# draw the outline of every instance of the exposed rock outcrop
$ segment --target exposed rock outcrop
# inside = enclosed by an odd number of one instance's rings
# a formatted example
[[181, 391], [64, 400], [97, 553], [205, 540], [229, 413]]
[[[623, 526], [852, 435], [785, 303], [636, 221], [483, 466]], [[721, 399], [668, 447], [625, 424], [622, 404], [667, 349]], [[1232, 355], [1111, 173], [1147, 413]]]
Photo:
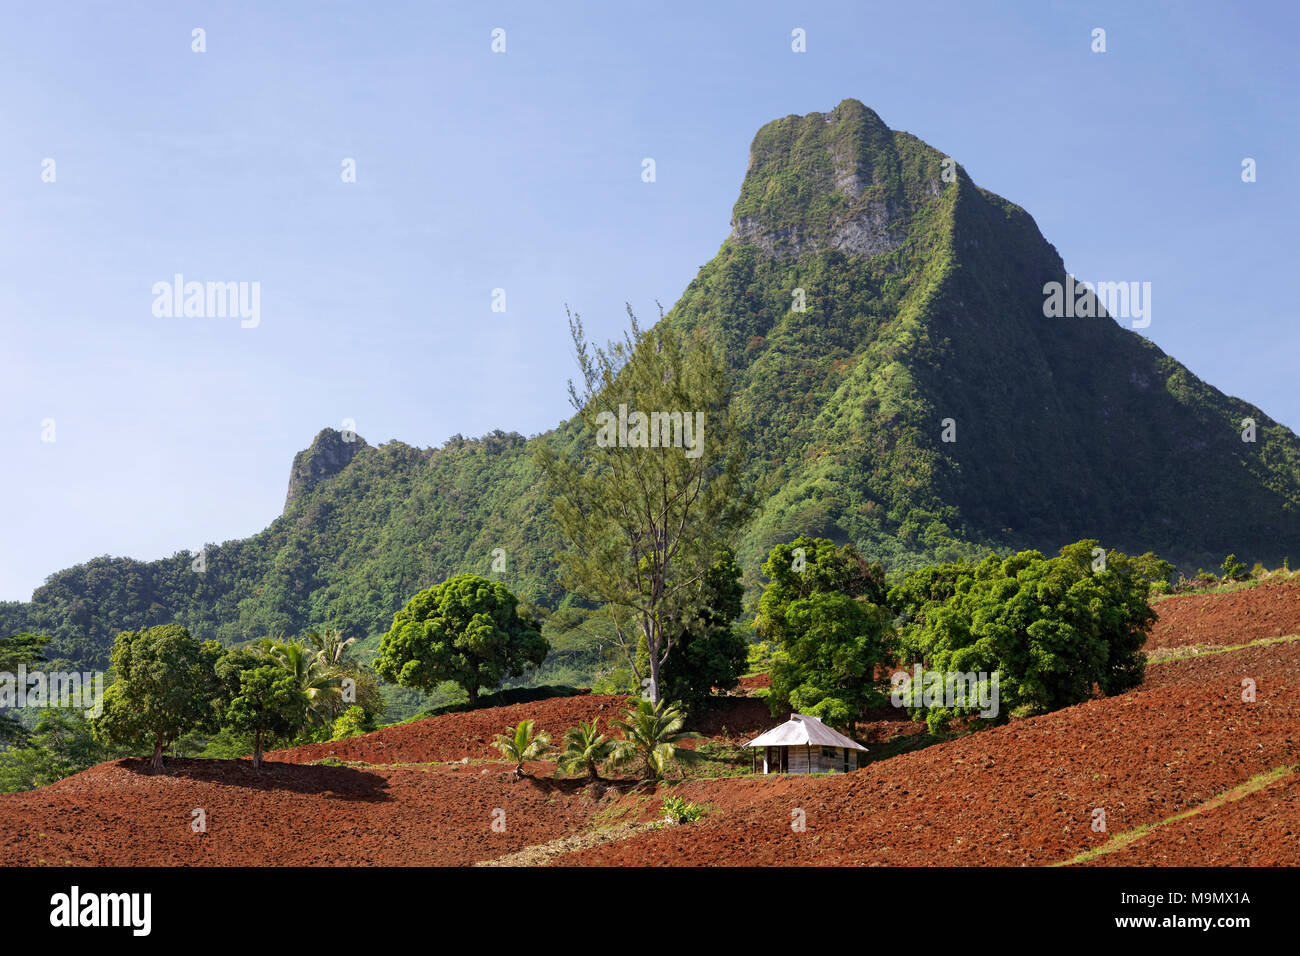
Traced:
[[295, 500], [308, 492], [318, 484], [343, 470], [361, 449], [369, 447], [361, 436], [353, 432], [342, 432], [333, 428], [324, 428], [315, 438], [308, 448], [296, 454], [292, 464], [288, 490], [284, 511], [288, 510]]

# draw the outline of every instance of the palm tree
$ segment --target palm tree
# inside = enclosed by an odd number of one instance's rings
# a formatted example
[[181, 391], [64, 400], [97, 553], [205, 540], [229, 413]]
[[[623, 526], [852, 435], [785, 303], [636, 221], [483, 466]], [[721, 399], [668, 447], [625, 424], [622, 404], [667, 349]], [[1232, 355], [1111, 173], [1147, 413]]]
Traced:
[[344, 639], [342, 630], [327, 627], [320, 630], [310, 630], [305, 635], [309, 644], [314, 648], [318, 656], [328, 666], [341, 668], [344, 664], [349, 647], [356, 642], [356, 638]]
[[562, 772], [585, 770], [593, 781], [600, 779], [599, 764], [611, 756], [615, 748], [615, 743], [597, 730], [597, 722], [594, 718], [589, 724], [581, 722], [567, 731], [564, 736], [564, 748], [559, 757], [558, 766]]
[[514, 773], [516, 780], [523, 776], [523, 765], [526, 761], [538, 759], [552, 749], [550, 734], [544, 731], [534, 733], [534, 720], [522, 720], [515, 728], [506, 727], [506, 734], [497, 735], [492, 742], [492, 746], [499, 750], [505, 757], [516, 762]]
[[670, 704], [662, 699], [657, 705], [646, 699], [639, 699], [627, 709], [627, 719], [614, 721], [615, 725], [623, 730], [624, 738], [615, 744], [612, 759], [614, 765], [619, 766], [640, 758], [648, 778], [656, 780], [662, 778], [673, 762], [690, 763], [700, 758], [695, 751], [677, 746], [680, 742], [701, 738], [698, 733], [681, 731], [685, 724], [685, 716], [677, 703]]
[[297, 641], [282, 642], [277, 641], [262, 643], [264, 653], [293, 676], [297, 685], [308, 699], [308, 724], [319, 725], [332, 720], [340, 709], [340, 678], [336, 669], [324, 663], [320, 655], [310, 653], [305, 644]]

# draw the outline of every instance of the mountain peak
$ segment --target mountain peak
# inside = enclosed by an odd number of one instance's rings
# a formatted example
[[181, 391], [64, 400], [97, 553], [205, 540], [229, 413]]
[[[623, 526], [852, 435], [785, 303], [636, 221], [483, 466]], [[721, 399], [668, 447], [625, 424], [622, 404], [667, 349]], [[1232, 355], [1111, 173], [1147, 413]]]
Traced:
[[750, 147], [748, 170], [732, 215], [732, 241], [761, 247], [767, 255], [780, 259], [796, 259], [805, 254], [833, 250], [868, 257], [886, 253], [900, 244], [905, 232], [902, 221], [916, 204], [940, 193], [941, 154], [908, 134], [892, 131], [875, 112], [856, 99], [845, 99], [830, 112], [788, 116], [762, 126]]
[[342, 471], [361, 449], [368, 447], [366, 441], [354, 432], [347, 433], [328, 427], [318, 433], [309, 447], [295, 455], [291, 468], [290, 480], [285, 505], [285, 511], [299, 498], [323, 481]]

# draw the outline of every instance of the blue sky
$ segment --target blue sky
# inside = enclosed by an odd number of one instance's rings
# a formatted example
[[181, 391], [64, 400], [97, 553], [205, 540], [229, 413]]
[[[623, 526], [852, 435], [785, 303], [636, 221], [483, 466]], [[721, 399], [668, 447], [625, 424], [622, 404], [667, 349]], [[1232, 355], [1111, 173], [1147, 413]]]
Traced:
[[[1152, 282], [1151, 339], [1219, 389], [1248, 399], [1294, 429], [1300, 425], [1295, 366], [1300, 343], [1289, 293], [1300, 216], [1298, 15], [1288, 4], [1120, 3], [665, 3], [643, 4], [156, 3], [8, 4], [0, 15], [0, 494], [0, 599], [26, 599], [50, 572], [103, 553], [151, 559], [260, 531], [281, 511], [291, 459], [322, 427], [350, 420], [371, 444], [397, 439], [422, 447], [499, 428], [534, 435], [565, 418], [572, 361], [563, 306], [573, 306], [598, 338], [621, 330], [625, 300], [645, 319], [671, 304], [725, 238], [754, 131], [777, 116], [828, 110], [850, 96], [957, 159], [978, 183], [1026, 208], [1078, 277]], [[260, 282], [260, 325], [244, 329], [236, 318], [155, 318], [152, 287], [179, 272], [191, 280]], [[1258, 182], [1240, 182], [1242, 158], [1257, 159]], [[1090, 51], [1093, 28], [1107, 30], [1107, 53]], [[656, 159], [657, 182], [641, 182], [642, 158]], [[792, 29], [806, 30], [807, 53], [791, 52]], [[491, 52], [491, 31], [506, 29], [506, 53]], [[357, 182], [341, 182], [343, 159], [356, 159]], [[506, 289], [506, 312], [490, 310], [494, 288]], [[191, 51], [193, 28], [206, 31], [206, 53]], [[41, 182], [43, 159], [55, 160], [55, 182]]]

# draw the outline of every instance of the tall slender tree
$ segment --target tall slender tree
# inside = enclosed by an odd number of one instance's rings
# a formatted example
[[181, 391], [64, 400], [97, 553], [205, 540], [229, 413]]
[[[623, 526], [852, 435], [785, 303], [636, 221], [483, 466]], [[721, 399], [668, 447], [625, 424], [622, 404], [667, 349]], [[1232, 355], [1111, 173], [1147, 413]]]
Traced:
[[[558, 557], [563, 583], [572, 591], [604, 604], [612, 620], [615, 640], [652, 703], [661, 701], [660, 670], [691, 623], [701, 618], [701, 584], [719, 548], [728, 545], [752, 508], [752, 498], [742, 486], [743, 453], [730, 408], [730, 380], [719, 352], [701, 329], [684, 335], [663, 318], [652, 330], [642, 330], [629, 306], [630, 328], [622, 340], [601, 348], [588, 344], [580, 318], [570, 313], [569, 322], [582, 379], [580, 387], [569, 381], [570, 399], [578, 414], [578, 430], [562, 432], [552, 444], [540, 443], [536, 461], [547, 478], [556, 523], [566, 546]], [[638, 644], [647, 651], [638, 663]]]

